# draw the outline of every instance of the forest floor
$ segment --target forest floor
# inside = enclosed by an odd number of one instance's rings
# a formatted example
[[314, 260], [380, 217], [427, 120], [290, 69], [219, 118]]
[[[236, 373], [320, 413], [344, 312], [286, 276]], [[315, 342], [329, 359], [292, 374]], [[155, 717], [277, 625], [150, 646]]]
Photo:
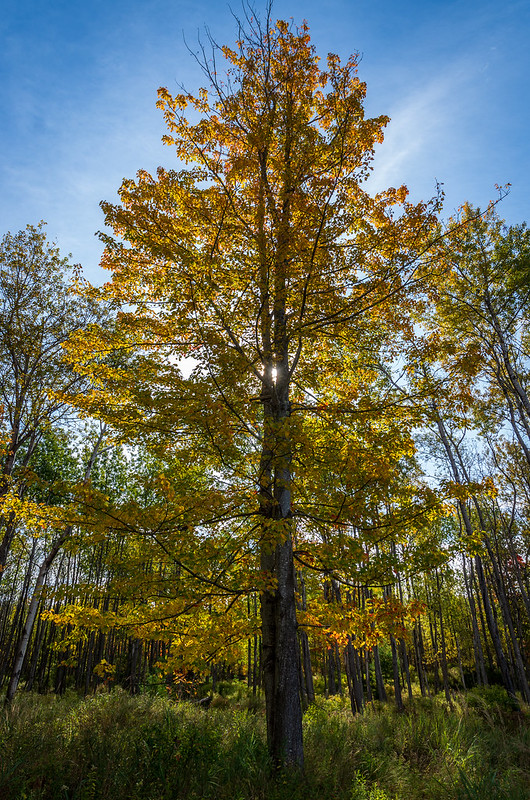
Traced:
[[399, 715], [391, 704], [370, 703], [364, 715], [353, 717], [345, 700], [338, 697], [320, 699], [304, 714], [305, 774], [271, 776], [267, 756], [262, 700], [249, 696], [241, 685], [233, 698], [215, 697], [209, 709], [149, 694], [133, 697], [118, 689], [81, 699], [71, 692], [62, 697], [20, 693], [9, 710], [3, 712], [0, 721], [0, 799], [5, 800], [245, 800], [507, 800], [530, 800], [530, 710], [514, 711], [499, 686], [456, 696], [452, 710], [440, 696], [433, 699], [417, 698]]

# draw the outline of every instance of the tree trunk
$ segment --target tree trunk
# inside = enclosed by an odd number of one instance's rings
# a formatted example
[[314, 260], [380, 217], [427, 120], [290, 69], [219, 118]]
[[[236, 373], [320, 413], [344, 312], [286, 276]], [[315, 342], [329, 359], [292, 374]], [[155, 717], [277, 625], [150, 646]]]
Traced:
[[10, 681], [5, 698], [5, 705], [10, 704], [16, 692], [20, 678], [28, 646], [41, 599], [41, 593], [52, 562], [65, 540], [66, 537], [60, 537], [41, 566], [37, 578], [23, 628], [17, 645], [13, 667]]
[[369, 650], [365, 647], [364, 652], [365, 679], [366, 681], [366, 690], [367, 702], [371, 703], [373, 699], [371, 682], [370, 667], [370, 661]]
[[385, 702], [387, 701], [387, 696], [383, 678], [379, 653], [378, 645], [375, 645], [373, 649], [374, 664], [374, 668], [376, 684], [376, 688], [378, 700]]
[[421, 624], [419, 620], [417, 620], [413, 631], [414, 649], [415, 661], [422, 698], [429, 695], [427, 680], [424, 667], [423, 648], [423, 643], [421, 633]]
[[266, 704], [268, 750], [276, 766], [287, 765], [303, 766], [302, 719], [297, 652], [298, 645], [295, 606], [292, 542], [289, 538], [284, 544], [277, 545], [273, 554], [262, 554], [261, 563], [262, 569], [274, 574], [279, 582], [276, 591], [263, 591], [261, 600], [263, 661], [262, 665]]
[[[286, 766], [303, 767], [302, 716], [298, 662], [298, 647], [292, 531], [291, 502], [291, 443], [289, 427], [290, 408], [289, 397], [289, 373], [286, 352], [283, 363], [276, 365], [276, 380], [274, 380], [272, 363], [268, 364], [265, 370], [269, 385], [263, 387], [264, 428], [259, 481], [260, 510], [264, 520], [261, 548], [261, 569], [267, 584], [261, 595], [262, 641], [262, 666], [266, 705], [268, 749], [275, 767]], [[278, 318], [282, 316], [280, 308]]]
[[399, 671], [399, 664], [396, 644], [394, 636], [390, 636], [392, 654], [393, 670], [394, 693], [395, 695], [396, 704], [398, 711], [402, 712], [404, 708], [401, 691]]
[[502, 677], [504, 685], [508, 693], [516, 705], [519, 706], [519, 702], [516, 697], [515, 690], [506, 659], [502, 645], [498, 626], [493, 614], [485, 577], [482, 562], [479, 555], [475, 555], [475, 568], [482, 597], [483, 605], [487, 623], [493, 643]]
[[487, 685], [488, 681], [486, 671], [483, 651], [477, 617], [476, 605], [473, 593], [473, 587], [468, 580], [466, 565], [466, 558], [463, 554], [463, 570], [465, 586], [471, 613], [472, 628], [473, 634], [473, 646], [475, 658], [477, 681], [478, 685]]
[[440, 625], [441, 655], [441, 663], [443, 682], [445, 697], [451, 708], [452, 708], [452, 700], [450, 692], [447, 659], [447, 653], [445, 633], [445, 628], [443, 619], [441, 599], [441, 588], [438, 570], [436, 570], [436, 576], [438, 599], [438, 606]]
[[351, 637], [348, 635], [348, 643], [345, 654], [346, 671], [352, 712], [354, 716], [358, 713], [363, 713], [364, 707], [364, 699], [362, 683], [362, 675], [359, 674], [359, 668], [358, 658], [356, 658], [356, 651], [352, 643]]
[[315, 702], [315, 694], [313, 680], [311, 661], [311, 655], [309, 645], [309, 640], [307, 632], [301, 629], [299, 633], [301, 649], [303, 672], [303, 676], [305, 683], [305, 690], [307, 697], [307, 702], [310, 704]]

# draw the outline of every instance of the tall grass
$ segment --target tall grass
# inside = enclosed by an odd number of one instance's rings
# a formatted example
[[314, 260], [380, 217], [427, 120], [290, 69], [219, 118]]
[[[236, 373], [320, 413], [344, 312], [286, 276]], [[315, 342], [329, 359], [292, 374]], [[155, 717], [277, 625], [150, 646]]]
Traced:
[[516, 713], [489, 697], [462, 698], [451, 712], [442, 701], [417, 699], [400, 715], [390, 705], [372, 704], [363, 716], [354, 719], [341, 699], [319, 700], [304, 716], [306, 775], [273, 775], [268, 764], [263, 708], [246, 706], [245, 701], [207, 710], [188, 703], [176, 704], [164, 698], [143, 695], [135, 698], [118, 691], [80, 700], [73, 694], [62, 698], [21, 694], [0, 721], [0, 799], [5, 800], [261, 800], [477, 800], [526, 800], [530, 797], [530, 721], [528, 713]]

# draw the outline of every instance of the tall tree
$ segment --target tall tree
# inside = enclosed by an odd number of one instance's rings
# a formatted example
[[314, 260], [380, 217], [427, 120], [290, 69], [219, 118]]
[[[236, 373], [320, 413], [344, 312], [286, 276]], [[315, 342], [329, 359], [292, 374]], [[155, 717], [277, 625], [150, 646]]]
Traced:
[[[97, 372], [96, 391], [75, 401], [156, 447], [200, 460], [209, 492], [188, 490], [188, 506], [173, 534], [182, 537], [195, 527], [196, 555], [203, 550], [207, 533], [233, 553], [232, 563], [249, 563], [258, 556], [249, 585], [260, 591], [264, 678], [269, 749], [275, 763], [302, 766], [303, 758], [293, 554], [297, 533], [303, 534], [312, 518], [329, 529], [356, 524], [355, 501], [343, 492], [312, 494], [302, 487], [305, 465], [319, 456], [334, 460], [333, 448], [310, 439], [326, 406], [336, 433], [346, 439], [351, 415], [375, 415], [358, 377], [368, 365], [359, 358], [359, 344], [368, 330], [381, 341], [388, 326], [405, 322], [407, 289], [419, 279], [418, 259], [434, 226], [434, 207], [408, 205], [404, 186], [371, 197], [362, 186], [387, 118], [365, 119], [363, 108], [365, 85], [358, 79], [356, 56], [343, 65], [333, 53], [322, 70], [305, 24], [300, 27], [267, 19], [262, 23], [253, 17], [240, 29], [236, 49], [215, 47], [198, 57], [210, 87], [192, 95], [158, 90], [169, 131], [164, 140], [188, 167], [177, 172], [159, 168], [156, 178], [141, 170], [136, 181], [125, 179], [120, 190], [121, 205], [101, 204], [116, 238], [106, 235], [103, 263], [114, 275], [102, 294], [123, 306], [116, 329], [70, 345], [86, 353], [85, 370]], [[134, 372], [91, 363], [95, 340], [98, 348], [125, 348], [136, 352]], [[226, 566], [207, 578], [210, 588], [237, 594], [219, 547], [219, 563]], [[346, 440], [329, 469], [340, 471], [347, 486], [348, 446]], [[189, 377], [183, 377], [178, 364], [191, 356], [196, 366]], [[338, 369], [344, 371], [344, 381], [326, 385]], [[221, 56], [228, 65], [223, 78], [217, 61]], [[316, 418], [316, 426], [303, 425], [307, 416]]]
[[72, 270], [67, 258], [61, 257], [57, 247], [47, 241], [43, 223], [35, 227], [30, 225], [16, 234], [6, 234], [0, 243], [0, 580], [4, 570], [15, 531], [15, 512], [8, 499], [19, 497], [24, 485], [23, 472], [28, 465], [44, 429], [54, 424], [70, 410], [59, 392], [79, 390], [82, 380], [63, 359], [63, 344], [69, 335], [100, 318], [93, 303], [73, 292], [67, 282]]

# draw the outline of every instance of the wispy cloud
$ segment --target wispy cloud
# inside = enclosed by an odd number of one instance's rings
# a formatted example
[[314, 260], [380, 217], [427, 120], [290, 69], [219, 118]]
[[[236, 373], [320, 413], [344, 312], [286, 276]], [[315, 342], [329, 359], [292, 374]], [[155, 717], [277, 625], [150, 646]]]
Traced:
[[471, 109], [475, 102], [474, 91], [478, 70], [474, 65], [460, 61], [444, 69], [444, 75], [427, 76], [426, 80], [403, 94], [389, 111], [390, 121], [386, 129], [384, 143], [377, 147], [373, 173], [369, 181], [370, 188], [380, 190], [388, 186], [406, 183], [413, 193], [430, 196], [434, 192], [436, 181], [443, 181], [454, 174], [455, 164], [465, 159], [468, 147], [467, 130], [472, 123], [470, 119]]

